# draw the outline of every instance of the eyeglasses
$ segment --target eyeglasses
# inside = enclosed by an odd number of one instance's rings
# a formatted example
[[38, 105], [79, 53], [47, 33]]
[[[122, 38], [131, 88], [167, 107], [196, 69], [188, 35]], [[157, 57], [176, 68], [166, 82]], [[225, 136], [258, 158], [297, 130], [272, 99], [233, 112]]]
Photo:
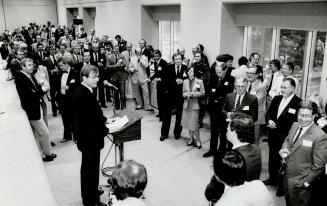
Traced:
[[99, 78], [98, 74], [97, 76], [89, 76], [89, 78], [94, 79], [99, 79]]
[[246, 72], [247, 75], [255, 75], [257, 73], [250, 72]]

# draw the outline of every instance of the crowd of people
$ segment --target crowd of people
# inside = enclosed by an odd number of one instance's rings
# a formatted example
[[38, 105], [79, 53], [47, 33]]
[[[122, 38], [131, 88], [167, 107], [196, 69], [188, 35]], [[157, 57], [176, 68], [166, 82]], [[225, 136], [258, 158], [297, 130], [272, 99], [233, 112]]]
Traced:
[[[237, 69], [232, 66], [234, 57], [229, 54], [219, 54], [211, 66], [201, 44], [193, 44], [191, 58], [185, 57], [185, 49], [179, 48], [169, 61], [162, 59], [160, 50], [154, 48], [143, 39], [139, 40], [138, 44], [134, 50], [133, 45], [118, 35], [112, 40], [106, 35], [98, 37], [92, 29], [87, 34], [82, 27], [79, 32], [75, 27], [55, 26], [49, 22], [42, 26], [31, 23], [28, 28], [16, 29], [12, 32], [6, 31], [0, 36], [1, 46], [0, 50], [1, 58], [7, 62], [7, 67], [11, 75], [8, 80], [14, 79], [23, 109], [25, 110], [39, 146], [43, 161], [52, 161], [56, 156], [52, 151], [49, 131], [47, 125], [47, 106], [45, 98], [51, 103], [52, 115], [61, 114], [64, 129], [62, 143], [74, 140], [82, 154], [81, 179], [81, 191], [84, 205], [102, 205], [99, 198], [102, 192], [98, 190], [100, 151], [104, 145], [104, 138], [108, 132], [106, 121], [101, 108], [107, 108], [106, 102], [113, 101], [115, 110], [122, 110], [126, 108], [127, 93], [132, 94], [136, 110], [158, 111], [157, 117], [162, 121], [160, 141], [168, 140], [172, 115], [175, 115], [174, 138], [180, 140], [182, 128], [189, 129], [189, 140], [186, 146], [202, 147], [200, 132], [205, 114], [209, 113], [210, 127], [210, 150], [203, 154], [204, 159], [213, 155], [214, 174], [204, 193], [210, 203], [220, 205], [272, 205], [272, 199], [265, 185], [272, 185], [277, 187], [276, 196], [285, 195], [287, 205], [320, 205], [326, 182], [327, 148], [327, 128], [326, 111], [317, 95], [304, 100], [294, 94], [300, 82], [292, 74], [294, 70], [294, 63], [273, 59], [264, 69], [260, 64], [260, 53], [254, 52], [248, 57], [239, 57]], [[145, 167], [131, 160], [119, 165], [111, 183], [117, 188], [125, 178], [118, 175], [131, 175], [138, 171], [142, 171], [140, 186], [132, 185], [140, 191], [132, 193], [131, 197], [140, 197], [146, 185], [147, 177]], [[269, 156], [269, 179], [259, 182], [262, 164], [261, 152], [259, 142], [263, 136], [268, 136]], [[124, 189], [119, 189], [121, 200], [128, 198]], [[123, 167], [130, 172], [122, 172]], [[137, 200], [129, 199], [132, 203]]]

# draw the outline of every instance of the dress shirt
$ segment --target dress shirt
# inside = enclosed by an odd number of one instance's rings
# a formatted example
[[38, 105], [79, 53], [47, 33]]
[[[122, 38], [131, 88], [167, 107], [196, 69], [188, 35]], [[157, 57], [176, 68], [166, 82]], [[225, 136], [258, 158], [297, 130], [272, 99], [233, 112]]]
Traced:
[[66, 90], [65, 88], [67, 84], [68, 74], [69, 76], [70, 69], [68, 69], [66, 74], [66, 72], [65, 71], [62, 75], [61, 80], [61, 94], [65, 95], [66, 94]]
[[302, 129], [301, 133], [298, 138], [297, 141], [300, 137], [301, 138], [302, 135], [307, 131], [309, 127], [311, 127], [314, 122], [311, 123], [311, 124], [305, 127], [300, 126], [297, 131], [293, 138], [293, 142], [292, 140], [293, 144], [295, 141], [295, 139], [298, 134], [300, 130], [300, 127], [302, 127]]
[[238, 144], [233, 145], [232, 149], [235, 149], [242, 146], [248, 145], [250, 143], [244, 142], [245, 143], [241, 142]]
[[294, 92], [293, 94], [286, 98], [283, 97], [281, 101], [278, 109], [277, 118], [279, 118], [279, 117], [283, 111], [289, 103], [294, 96]]

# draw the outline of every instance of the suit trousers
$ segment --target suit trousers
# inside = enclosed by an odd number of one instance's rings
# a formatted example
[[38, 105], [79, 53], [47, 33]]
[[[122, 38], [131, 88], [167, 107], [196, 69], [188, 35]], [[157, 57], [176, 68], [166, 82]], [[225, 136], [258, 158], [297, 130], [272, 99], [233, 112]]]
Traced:
[[60, 94], [58, 99], [59, 101], [59, 105], [60, 111], [62, 118], [64, 128], [63, 139], [70, 140], [72, 139], [73, 129], [73, 122], [72, 103], [70, 98], [65, 95]]
[[137, 84], [132, 84], [133, 91], [133, 95], [136, 99], [136, 104], [142, 107], [143, 106], [145, 110], [149, 109], [150, 102], [149, 95], [149, 91], [148, 84], [146, 83], [142, 83], [138, 82]]
[[118, 110], [122, 110], [126, 108], [126, 101], [125, 84], [125, 80], [122, 80], [118, 81], [112, 82], [113, 85], [118, 88], [118, 89], [119, 90], [114, 92], [114, 97], [115, 109]]
[[164, 118], [163, 117], [163, 112], [164, 114], [163, 108], [164, 110], [163, 103], [164, 102], [163, 95], [164, 97], [162, 86], [160, 82], [157, 82], [157, 104], [158, 106], [159, 114], [158, 114], [160, 119]]
[[289, 206], [311, 206], [312, 204], [312, 187], [310, 186], [307, 188], [306, 189], [304, 185], [300, 188], [295, 188], [295, 187], [288, 184], [288, 178], [291, 178], [286, 175], [285, 175], [283, 182], [285, 194], [286, 205]]
[[103, 82], [103, 80], [99, 80], [97, 84], [97, 88], [94, 88], [93, 91], [93, 95], [97, 98], [101, 105], [105, 105], [105, 95], [104, 90], [105, 90]]
[[218, 139], [218, 137], [220, 141], [219, 146], [219, 151], [224, 152], [226, 151], [227, 144], [226, 131], [226, 121], [221, 111], [221, 106], [219, 107], [220, 106], [214, 104], [209, 106], [210, 118], [210, 123], [211, 127], [210, 128], [211, 133], [210, 144], [210, 152], [217, 153]]
[[29, 120], [35, 138], [39, 149], [42, 154], [42, 152], [47, 155], [51, 155], [52, 154], [50, 142], [49, 131], [42, 117], [41, 119], [37, 120]]
[[100, 162], [100, 151], [98, 150], [96, 151], [82, 151], [82, 158], [80, 174], [81, 180], [81, 194], [83, 201], [84, 206], [94, 205], [99, 202], [100, 202], [100, 199], [98, 191], [99, 180]]
[[285, 139], [285, 137], [281, 137], [281, 135], [273, 129], [274, 130], [270, 129], [268, 131], [268, 136], [269, 156], [268, 168], [269, 172], [269, 179], [271, 179], [273, 181], [278, 181], [278, 174], [281, 164], [282, 159], [281, 158], [279, 154], [279, 152]]
[[57, 95], [58, 95], [60, 91], [59, 92], [60, 88], [59, 90], [60, 83], [58, 79], [59, 78], [54, 77], [50, 78], [50, 90], [51, 106], [53, 115], [57, 115], [58, 108], [57, 105]]
[[176, 107], [176, 115], [174, 131], [174, 135], [177, 137], [179, 137], [182, 131], [181, 121], [183, 108], [183, 99], [181, 94], [180, 93], [180, 97], [175, 98], [173, 97], [169, 97], [169, 95], [165, 94], [163, 98], [164, 100], [164, 109], [162, 125], [161, 130], [161, 136], [163, 136], [168, 137], [170, 128], [172, 112], [172, 111], [175, 105]]

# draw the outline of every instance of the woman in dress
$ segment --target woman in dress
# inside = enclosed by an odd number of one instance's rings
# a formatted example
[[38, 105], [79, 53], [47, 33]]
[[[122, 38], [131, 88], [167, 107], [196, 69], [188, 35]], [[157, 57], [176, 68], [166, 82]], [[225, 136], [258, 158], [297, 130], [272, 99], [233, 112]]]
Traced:
[[189, 146], [193, 145], [197, 147], [199, 150], [201, 147], [201, 143], [199, 133], [199, 124], [198, 120], [200, 107], [198, 98], [204, 96], [205, 92], [204, 85], [202, 80], [195, 77], [194, 72], [194, 68], [192, 67], [187, 70], [188, 79], [185, 79], [183, 83], [183, 95], [184, 99], [182, 119], [182, 126], [185, 128], [189, 129], [190, 139], [190, 140], [187, 145]]

